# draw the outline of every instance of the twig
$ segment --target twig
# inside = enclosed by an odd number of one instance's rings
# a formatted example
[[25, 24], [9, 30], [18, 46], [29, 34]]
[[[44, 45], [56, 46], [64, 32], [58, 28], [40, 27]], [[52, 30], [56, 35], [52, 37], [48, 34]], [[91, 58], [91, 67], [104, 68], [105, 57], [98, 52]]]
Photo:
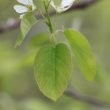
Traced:
[[64, 94], [71, 97], [72, 98], [74, 98], [78, 100], [92, 105], [100, 107], [105, 107], [110, 108], [110, 103], [107, 103], [98, 99], [94, 98], [93, 97], [81, 94], [75, 90], [73, 89], [68, 89], [67, 92], [66, 90]]
[[[100, 0], [86, 0], [82, 1], [83, 2], [73, 4], [73, 5], [70, 9], [63, 13], [69, 12], [75, 10], [79, 10], [77, 9], [81, 10], [79, 9], [84, 9], [90, 6]], [[6, 23], [2, 25], [0, 25], [0, 34], [5, 32], [13, 30], [18, 28], [20, 24], [20, 20], [18, 19], [14, 19], [12, 23]], [[51, 16], [53, 16], [57, 13], [55, 11], [51, 11], [49, 14]], [[40, 14], [39, 14], [35, 17], [38, 19], [42, 19], [42, 15]], [[44, 13], [44, 15], [45, 15], [45, 14]]]

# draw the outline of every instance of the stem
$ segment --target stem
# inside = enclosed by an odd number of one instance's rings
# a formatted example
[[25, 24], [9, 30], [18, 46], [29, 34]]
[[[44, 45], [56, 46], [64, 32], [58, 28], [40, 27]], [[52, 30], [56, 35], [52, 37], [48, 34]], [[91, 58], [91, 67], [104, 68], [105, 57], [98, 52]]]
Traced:
[[45, 1], [44, 0], [44, 5], [47, 17], [48, 22], [45, 24], [47, 24], [49, 28], [51, 33], [54, 33], [53, 28], [50, 17], [48, 10], [49, 6], [49, 3], [47, 6]]
[[49, 11], [48, 11], [51, 0], [50, 0], [48, 4], [46, 6], [46, 2], [44, 0], [44, 5], [46, 13], [47, 17], [46, 15], [48, 21], [46, 23], [49, 28], [51, 34], [51, 38], [50, 39], [53, 44], [56, 44], [56, 40], [54, 31], [52, 23], [50, 18]]
[[55, 33], [53, 33], [52, 35], [51, 33], [51, 38], [50, 39], [53, 44], [56, 44], [57, 42], [55, 35]]

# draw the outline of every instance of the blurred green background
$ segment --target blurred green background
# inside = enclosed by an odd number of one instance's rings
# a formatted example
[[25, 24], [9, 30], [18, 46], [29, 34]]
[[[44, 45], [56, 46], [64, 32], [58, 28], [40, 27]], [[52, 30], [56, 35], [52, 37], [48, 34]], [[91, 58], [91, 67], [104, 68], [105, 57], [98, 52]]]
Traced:
[[[39, 90], [34, 78], [33, 66], [35, 54], [36, 54], [37, 50], [36, 46], [39, 46], [39, 43], [35, 40], [36, 38], [33, 39], [31, 36], [40, 33], [41, 38], [38, 38], [41, 40], [44, 35], [42, 32], [48, 31], [48, 28], [42, 23], [37, 23], [31, 30], [27, 36], [27, 37], [20, 48], [13, 48], [17, 38], [17, 36], [19, 33], [19, 29], [0, 34], [0, 110], [110, 110], [110, 108], [102, 108], [98, 107], [79, 101], [75, 99], [72, 99], [64, 95], [59, 98], [55, 103], [51, 101], [44, 96], [42, 94]], [[94, 81], [87, 81], [80, 71], [77, 67], [75, 60], [73, 60], [74, 64], [73, 68], [74, 68], [73, 74], [70, 83], [75, 89], [81, 93], [95, 97], [107, 102], [110, 102], [110, 73], [109, 75], [110, 69], [110, 0], [99, 0], [98, 4], [95, 4], [90, 7], [83, 10], [77, 10], [58, 16], [56, 19], [57, 22], [56, 27], [58, 29], [62, 27], [62, 23], [66, 27], [71, 27], [77, 29], [83, 33], [87, 38], [92, 48], [97, 61], [98, 68], [96, 77], [95, 77]], [[6, 22], [9, 23], [13, 21], [13, 18], [18, 18], [18, 16], [13, 9], [14, 4], [17, 4], [16, 0], [0, 0], [0, 25]], [[59, 41], [64, 41], [64, 36], [61, 34], [58, 35]], [[40, 8], [41, 2], [38, 0], [37, 4]], [[47, 37], [44, 38], [47, 39]], [[82, 1], [84, 0], [79, 0]]]

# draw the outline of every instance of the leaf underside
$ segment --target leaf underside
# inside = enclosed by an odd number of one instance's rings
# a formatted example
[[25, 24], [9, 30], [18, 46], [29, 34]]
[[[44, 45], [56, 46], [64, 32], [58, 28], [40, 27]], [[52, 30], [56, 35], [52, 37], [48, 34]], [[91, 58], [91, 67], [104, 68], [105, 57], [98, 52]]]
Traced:
[[21, 20], [20, 29], [20, 34], [19, 35], [15, 46], [20, 46], [23, 41], [25, 38], [28, 32], [31, 28], [37, 21], [33, 13], [32, 12], [28, 12], [30, 13], [25, 14]]

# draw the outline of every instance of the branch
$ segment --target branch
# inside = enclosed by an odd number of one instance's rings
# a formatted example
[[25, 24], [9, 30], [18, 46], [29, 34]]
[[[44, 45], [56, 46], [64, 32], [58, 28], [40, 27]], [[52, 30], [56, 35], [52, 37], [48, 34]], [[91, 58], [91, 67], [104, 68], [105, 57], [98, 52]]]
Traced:
[[[69, 12], [74, 10], [78, 10], [79, 8], [79, 10], [84, 9], [90, 6], [100, 0], [86, 0], [82, 1], [83, 2], [73, 4], [73, 6], [68, 10], [63, 13]], [[0, 25], [0, 35], [2, 33], [16, 29], [20, 26], [20, 20], [18, 19], [14, 19], [13, 22], [9, 23], [9, 22], [2, 25]], [[57, 13], [54, 11], [52, 11], [49, 13], [51, 17], [52, 16], [53, 16]], [[39, 13], [36, 17], [38, 19], [42, 19], [42, 17]], [[44, 15], [45, 15], [45, 14], [44, 13]]]
[[78, 100], [92, 105], [100, 107], [105, 107], [110, 108], [110, 103], [107, 103], [95, 98], [81, 94], [76, 91], [73, 89], [68, 89], [67, 92], [66, 90], [64, 94], [71, 97], [72, 98], [74, 98]]

